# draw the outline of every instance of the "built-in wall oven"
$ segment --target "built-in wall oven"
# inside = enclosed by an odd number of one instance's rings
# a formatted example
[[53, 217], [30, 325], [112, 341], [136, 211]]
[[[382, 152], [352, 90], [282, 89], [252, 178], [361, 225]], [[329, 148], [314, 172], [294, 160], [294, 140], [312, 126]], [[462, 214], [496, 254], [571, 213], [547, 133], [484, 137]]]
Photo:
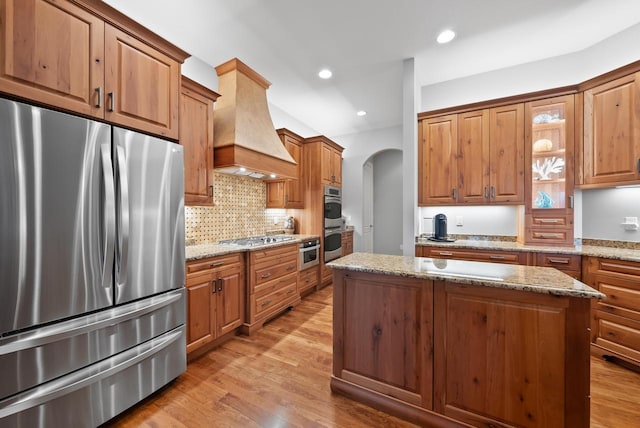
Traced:
[[320, 256], [320, 241], [317, 239], [312, 239], [314, 240], [305, 241], [300, 244], [299, 253], [299, 270], [301, 271], [310, 268], [319, 264]]
[[342, 230], [341, 189], [333, 186], [326, 185], [324, 189], [324, 261], [327, 262], [342, 256], [341, 240], [342, 242]]

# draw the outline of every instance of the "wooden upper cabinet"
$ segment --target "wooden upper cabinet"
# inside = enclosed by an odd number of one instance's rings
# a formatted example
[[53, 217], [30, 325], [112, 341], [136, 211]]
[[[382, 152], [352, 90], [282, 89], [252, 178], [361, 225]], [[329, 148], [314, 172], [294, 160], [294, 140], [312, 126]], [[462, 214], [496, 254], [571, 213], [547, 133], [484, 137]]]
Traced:
[[491, 202], [506, 203], [524, 203], [524, 197], [524, 105], [521, 103], [512, 105], [494, 108], [490, 109], [490, 187], [489, 192]]
[[180, 120], [180, 144], [184, 146], [185, 203], [187, 205], [213, 205], [213, 116], [214, 112], [213, 105], [218, 96], [218, 94], [183, 76], [182, 81]]
[[104, 115], [98, 91], [103, 87], [104, 75], [104, 21], [74, 4], [67, 1], [23, 0], [5, 0], [0, 3], [0, 91], [101, 119]]
[[456, 202], [458, 175], [457, 161], [456, 157], [458, 140], [457, 135], [457, 115], [453, 114], [434, 118], [423, 119], [419, 128], [418, 160], [418, 174], [419, 178], [418, 189], [418, 200], [420, 205], [452, 204]]
[[584, 187], [606, 187], [618, 184], [632, 184], [640, 181], [640, 73], [635, 73], [584, 91], [584, 120], [583, 161]]
[[321, 151], [321, 158], [322, 156], [321, 165], [322, 181], [326, 184], [337, 186], [341, 186], [342, 180], [341, 181], [342, 169], [341, 171], [342, 163], [342, 151], [328, 145], [323, 145]]
[[110, 25], [105, 25], [105, 40], [107, 71], [105, 76], [106, 110], [105, 119], [126, 126], [177, 139], [178, 133], [180, 73], [180, 64], [166, 55]]
[[458, 114], [458, 166], [459, 170], [458, 195], [457, 203], [482, 204], [488, 201], [489, 195], [489, 182], [490, 178], [489, 169], [489, 109]]
[[188, 54], [157, 36], [126, 16], [102, 2], [83, 0], [1, 0], [0, 5], [0, 92], [76, 113], [101, 119], [142, 131], [178, 140], [178, 126], [180, 83], [180, 65]]
[[299, 209], [304, 207], [304, 188], [303, 169], [302, 142], [303, 138], [285, 128], [277, 130], [279, 136], [288, 152], [297, 163], [296, 172], [297, 179], [279, 179], [267, 181], [267, 208], [295, 208]]

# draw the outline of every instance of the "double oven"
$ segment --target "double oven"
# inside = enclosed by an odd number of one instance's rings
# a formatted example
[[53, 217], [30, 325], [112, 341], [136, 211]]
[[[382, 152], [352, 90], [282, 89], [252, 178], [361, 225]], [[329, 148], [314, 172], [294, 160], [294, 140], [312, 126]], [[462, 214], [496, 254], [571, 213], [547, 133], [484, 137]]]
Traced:
[[342, 205], [341, 188], [325, 185], [324, 190], [324, 261], [327, 262], [342, 256], [342, 251], [341, 245], [342, 239]]

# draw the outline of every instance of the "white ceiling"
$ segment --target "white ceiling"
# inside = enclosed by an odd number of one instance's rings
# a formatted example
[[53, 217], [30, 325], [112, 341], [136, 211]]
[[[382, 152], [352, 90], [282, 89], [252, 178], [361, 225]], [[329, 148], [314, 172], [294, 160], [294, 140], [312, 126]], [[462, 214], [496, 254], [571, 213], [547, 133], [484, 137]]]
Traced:
[[[415, 58], [417, 82], [422, 86], [582, 50], [640, 22], [640, 1], [634, 0], [262, 0], [103, 0], [213, 67], [236, 56], [272, 83], [267, 95], [269, 102], [319, 133], [332, 137], [401, 124], [402, 92], [402, 61], [407, 58]], [[458, 32], [455, 40], [448, 45], [437, 45], [435, 36], [446, 27]], [[327, 81], [317, 78], [317, 72], [323, 67], [331, 68], [335, 76]], [[369, 113], [363, 117], [357, 117], [355, 112], [362, 109]]]

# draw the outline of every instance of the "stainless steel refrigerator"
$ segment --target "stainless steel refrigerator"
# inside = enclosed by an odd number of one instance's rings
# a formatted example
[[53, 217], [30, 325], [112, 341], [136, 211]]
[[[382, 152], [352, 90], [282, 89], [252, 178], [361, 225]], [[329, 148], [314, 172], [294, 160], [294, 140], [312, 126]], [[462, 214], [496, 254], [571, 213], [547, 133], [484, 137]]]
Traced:
[[83, 118], [0, 98], [0, 427], [67, 427], [98, 426], [152, 393], [186, 370], [183, 150], [178, 144]]

